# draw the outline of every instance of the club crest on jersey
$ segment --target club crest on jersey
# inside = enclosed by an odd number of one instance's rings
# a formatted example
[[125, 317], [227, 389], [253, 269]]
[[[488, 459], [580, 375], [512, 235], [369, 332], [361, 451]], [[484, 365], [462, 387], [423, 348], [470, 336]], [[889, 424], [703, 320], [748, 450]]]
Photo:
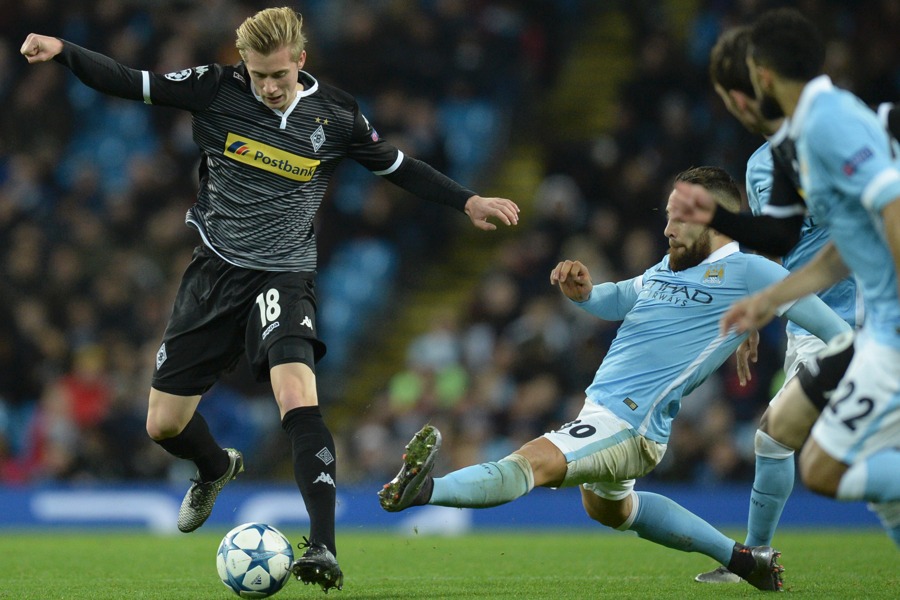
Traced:
[[321, 123], [318, 128], [314, 131], [310, 138], [314, 151], [317, 152], [322, 146], [326, 140], [325, 132]]
[[710, 285], [721, 285], [724, 281], [724, 266], [720, 265], [711, 265], [706, 271], [702, 279], [702, 283]]
[[185, 80], [190, 77], [192, 73], [192, 69], [188, 68], [180, 71], [168, 73], [164, 75], [165, 78], [176, 82]]
[[296, 181], [306, 182], [312, 179], [321, 161], [294, 154], [249, 138], [230, 133], [226, 137], [223, 154], [226, 157], [241, 163]]

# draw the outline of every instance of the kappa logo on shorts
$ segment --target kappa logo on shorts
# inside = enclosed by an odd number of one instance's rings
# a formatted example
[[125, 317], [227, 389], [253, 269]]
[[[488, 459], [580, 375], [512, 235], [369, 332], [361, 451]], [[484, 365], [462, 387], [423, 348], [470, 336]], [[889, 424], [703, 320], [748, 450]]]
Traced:
[[305, 316], [303, 320], [302, 320], [300, 324], [308, 327], [313, 330], [313, 326], [311, 320], [309, 316]]
[[156, 367], [158, 371], [167, 358], [166, 347], [164, 342], [159, 349], [156, 358]]

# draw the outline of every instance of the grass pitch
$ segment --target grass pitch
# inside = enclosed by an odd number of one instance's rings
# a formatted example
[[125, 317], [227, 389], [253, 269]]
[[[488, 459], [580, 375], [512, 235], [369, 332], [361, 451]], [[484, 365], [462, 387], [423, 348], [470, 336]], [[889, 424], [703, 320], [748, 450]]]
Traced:
[[[695, 574], [717, 566], [705, 556], [678, 552], [623, 534], [598, 531], [580, 532], [500, 532], [472, 534], [458, 537], [404, 536], [388, 533], [339, 532], [339, 557], [345, 576], [344, 591], [333, 590], [325, 597], [320, 589], [291, 581], [275, 597], [279, 600], [307, 598], [384, 599], [533, 599], [636, 598], [644, 599], [745, 598], [763, 594], [747, 584], [702, 585], [691, 580]], [[220, 583], [215, 570], [215, 552], [224, 530], [165, 537], [133, 532], [40, 532], [4, 533], [0, 537], [3, 569], [0, 573], [0, 598], [46, 600], [146, 599], [151, 600], [225, 600], [238, 597]], [[882, 531], [808, 531], [787, 530], [778, 532], [776, 545], [784, 554], [786, 591], [804, 598], [900, 598], [900, 553]], [[284, 530], [293, 542], [301, 540], [301, 531]]]

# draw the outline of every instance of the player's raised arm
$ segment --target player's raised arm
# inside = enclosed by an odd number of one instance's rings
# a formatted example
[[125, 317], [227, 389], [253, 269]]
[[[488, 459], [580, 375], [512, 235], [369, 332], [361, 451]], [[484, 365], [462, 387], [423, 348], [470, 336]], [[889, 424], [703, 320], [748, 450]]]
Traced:
[[209, 105], [219, 89], [219, 79], [213, 76], [202, 77], [208, 70], [217, 68], [212, 65], [165, 75], [136, 69], [126, 66], [107, 56], [58, 38], [29, 33], [20, 50], [30, 64], [52, 60], [65, 66], [86, 85], [102, 93], [130, 100], [142, 101], [148, 104], [171, 106], [188, 110], [201, 110]]
[[674, 184], [674, 191], [669, 198], [668, 210], [670, 218], [679, 221], [704, 225], [709, 225], [716, 211], [716, 203], [710, 194], [703, 186], [686, 182], [679, 181]]
[[[775, 256], [781, 256], [791, 250], [798, 242], [803, 219], [803, 212], [795, 212], [782, 217], [776, 217], [769, 215], [753, 215], [745, 212], [735, 213], [716, 209], [716, 205], [709, 192], [701, 186], [684, 182], [676, 182], [674, 191], [670, 198], [669, 215], [675, 220], [708, 226], [758, 251]], [[780, 177], [776, 177], [772, 193], [773, 197], [791, 193], [790, 189], [786, 188]]]

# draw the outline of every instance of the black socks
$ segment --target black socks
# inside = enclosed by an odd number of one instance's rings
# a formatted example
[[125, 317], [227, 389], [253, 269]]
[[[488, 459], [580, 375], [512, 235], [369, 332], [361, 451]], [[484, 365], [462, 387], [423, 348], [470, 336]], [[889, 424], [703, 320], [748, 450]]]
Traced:
[[756, 565], [755, 560], [750, 552], [750, 547], [740, 543], [736, 543], [732, 551], [732, 556], [727, 566], [728, 570], [737, 575], [744, 577], [754, 569]]
[[335, 449], [333, 437], [325, 424], [318, 406], [296, 408], [289, 411], [282, 420], [282, 426], [291, 438], [294, 474], [310, 518], [310, 542], [318, 542], [324, 544], [336, 557], [335, 534], [336, 473]]
[[170, 454], [176, 457], [193, 461], [196, 465], [202, 482], [214, 481], [223, 475], [228, 469], [230, 463], [228, 453], [220, 447], [212, 436], [205, 420], [199, 412], [195, 412], [191, 419], [181, 433], [171, 438], [154, 441]]

